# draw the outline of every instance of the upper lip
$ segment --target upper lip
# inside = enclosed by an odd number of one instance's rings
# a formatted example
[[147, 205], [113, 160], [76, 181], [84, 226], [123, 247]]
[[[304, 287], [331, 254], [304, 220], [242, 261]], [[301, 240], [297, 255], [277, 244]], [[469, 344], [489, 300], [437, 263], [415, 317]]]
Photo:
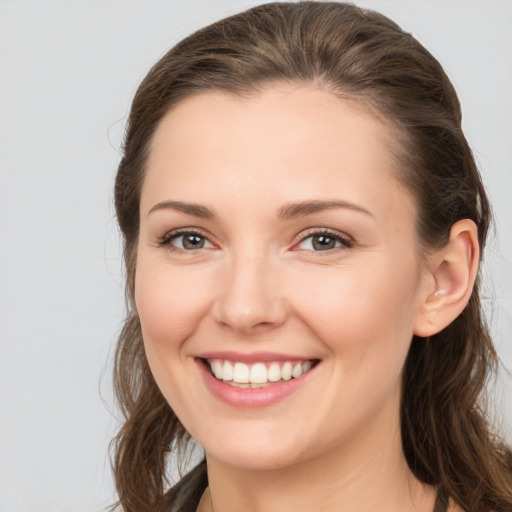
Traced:
[[301, 355], [295, 355], [270, 352], [262, 352], [242, 353], [230, 351], [209, 351], [198, 354], [196, 357], [203, 359], [215, 359], [226, 360], [250, 364], [260, 362], [287, 361], [301, 361], [313, 360], [318, 359]]

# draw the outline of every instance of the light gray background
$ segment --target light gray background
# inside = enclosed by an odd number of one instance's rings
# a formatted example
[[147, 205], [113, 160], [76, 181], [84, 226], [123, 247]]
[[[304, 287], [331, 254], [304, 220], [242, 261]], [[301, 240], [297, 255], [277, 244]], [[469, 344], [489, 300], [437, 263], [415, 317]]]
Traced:
[[[125, 119], [134, 90], [150, 66], [177, 40], [213, 20], [259, 3], [242, 0], [133, 1], [127, 0], [50, 1], [0, 0], [0, 483], [0, 512], [99, 511], [113, 499], [113, 487], [105, 451], [116, 424], [112, 414], [109, 359], [123, 316], [122, 268], [111, 193]], [[356, 1], [389, 15], [417, 37], [440, 59], [457, 87], [463, 104], [465, 129], [495, 206], [498, 230], [487, 260], [489, 305], [494, 304], [492, 323], [500, 353], [508, 368], [512, 368], [512, 85], [512, 4], [509, 0]], [[504, 376], [499, 410], [505, 411], [509, 440], [512, 425], [510, 379]]]

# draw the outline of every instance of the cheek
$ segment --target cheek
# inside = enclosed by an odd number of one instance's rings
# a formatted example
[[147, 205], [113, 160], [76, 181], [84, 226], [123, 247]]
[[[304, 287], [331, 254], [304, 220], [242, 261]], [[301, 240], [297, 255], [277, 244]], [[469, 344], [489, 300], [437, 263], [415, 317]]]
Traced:
[[146, 347], [150, 345], [156, 348], [179, 348], [182, 342], [191, 334], [201, 318], [207, 310], [210, 301], [208, 288], [204, 285], [207, 281], [200, 272], [189, 272], [185, 269], [172, 269], [165, 264], [153, 263], [141, 259], [138, 263], [135, 286], [135, 300], [142, 327]]
[[[412, 338], [414, 315], [414, 303], [417, 291], [418, 278], [415, 264], [396, 266], [390, 263], [379, 265], [378, 270], [369, 266], [339, 268], [335, 272], [310, 274], [302, 279], [302, 286], [296, 288], [297, 305], [302, 312], [302, 321], [324, 345], [331, 355], [325, 360], [330, 370], [330, 386], [326, 386], [323, 391], [326, 404], [339, 404], [339, 407], [329, 408], [328, 414], [334, 427], [331, 435], [336, 436], [336, 425], [349, 425], [357, 430], [363, 420], [368, 421], [386, 404], [392, 403], [394, 408], [400, 396], [402, 370]], [[358, 411], [352, 417], [347, 411]]]
[[332, 351], [347, 351], [347, 361], [358, 358], [370, 351], [381, 351], [384, 358], [393, 356], [393, 350], [388, 349], [401, 344], [403, 353], [412, 338], [415, 306], [419, 274], [414, 260], [404, 262], [402, 258], [400, 268], [391, 260], [382, 262], [378, 265], [362, 265], [342, 267], [324, 272], [320, 269], [316, 272], [296, 276], [295, 283], [300, 283], [294, 291], [294, 295], [302, 304], [296, 308], [301, 311], [303, 320], [329, 347]]
[[145, 352], [151, 371], [158, 386], [178, 417], [186, 424], [190, 412], [187, 405], [190, 400], [190, 391], [181, 385], [195, 370], [195, 365], [191, 365], [184, 349], [187, 340], [194, 332], [208, 308], [209, 296], [204, 277], [199, 271], [191, 272], [184, 269], [176, 268], [164, 263], [147, 258], [143, 255], [138, 262], [135, 284], [135, 301], [141, 324]]

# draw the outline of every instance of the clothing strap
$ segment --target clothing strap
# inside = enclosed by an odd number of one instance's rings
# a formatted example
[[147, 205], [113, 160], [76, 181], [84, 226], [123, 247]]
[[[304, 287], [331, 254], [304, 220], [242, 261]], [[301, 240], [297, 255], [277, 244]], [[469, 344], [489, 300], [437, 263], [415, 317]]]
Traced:
[[445, 494], [439, 489], [437, 493], [435, 505], [433, 512], [447, 512], [448, 508], [448, 500]]

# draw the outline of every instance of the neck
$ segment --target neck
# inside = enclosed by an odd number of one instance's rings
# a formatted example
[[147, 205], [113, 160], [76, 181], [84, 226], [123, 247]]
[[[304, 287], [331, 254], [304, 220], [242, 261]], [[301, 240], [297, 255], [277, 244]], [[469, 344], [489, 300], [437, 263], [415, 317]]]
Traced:
[[376, 432], [364, 432], [355, 443], [352, 437], [348, 448], [344, 447], [287, 467], [268, 470], [254, 470], [231, 466], [207, 455], [209, 487], [199, 510], [203, 512], [238, 512], [242, 510], [249, 512], [304, 512], [313, 510], [327, 512], [342, 510], [346, 512], [368, 512], [378, 510], [382, 512], [430, 512], [434, 509], [435, 491], [416, 479], [409, 469], [402, 452], [400, 433], [398, 428], [384, 436]]

